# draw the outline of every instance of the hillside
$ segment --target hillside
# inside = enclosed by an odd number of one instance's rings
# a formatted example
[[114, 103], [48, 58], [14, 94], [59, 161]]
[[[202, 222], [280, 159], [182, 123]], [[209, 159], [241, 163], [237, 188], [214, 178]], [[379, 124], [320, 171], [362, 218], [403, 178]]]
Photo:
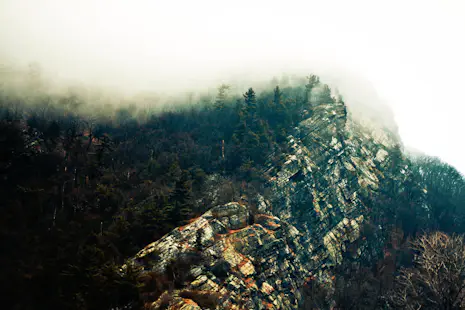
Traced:
[[448, 233], [465, 233], [465, 180], [455, 169], [433, 158], [411, 159], [406, 155], [396, 132], [373, 119], [353, 116], [350, 105], [312, 74], [300, 85], [279, 87], [256, 94], [251, 87], [240, 97], [231, 96], [227, 85], [220, 86], [216, 98], [201, 96], [198, 101], [163, 107], [142, 107], [133, 101], [122, 107], [95, 103], [75, 92], [54, 95], [36, 90], [21, 95], [1, 92], [0, 173], [2, 220], [2, 281], [9, 284], [3, 302], [8, 308], [111, 309], [131, 308], [170, 309], [285, 309], [337, 307], [363, 309], [394, 307], [386, 296], [396, 288], [395, 276], [399, 268], [412, 266], [413, 255], [408, 242], [422, 233], [439, 230]]

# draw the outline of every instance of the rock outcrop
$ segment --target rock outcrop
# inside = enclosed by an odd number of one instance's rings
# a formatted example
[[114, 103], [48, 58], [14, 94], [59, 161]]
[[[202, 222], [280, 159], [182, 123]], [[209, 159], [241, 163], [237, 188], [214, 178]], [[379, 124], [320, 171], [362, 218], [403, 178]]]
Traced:
[[[271, 197], [257, 197], [259, 211], [252, 215], [247, 205], [235, 202], [215, 207], [185, 226], [177, 228], [161, 239], [147, 246], [136, 255], [132, 263], [146, 271], [164, 272], [171, 261], [188, 253], [198, 253], [201, 257], [200, 262], [189, 267], [189, 278], [182, 288], [171, 293], [173, 297], [169, 303], [168, 309], [201, 309], [206, 307], [193, 298], [187, 298], [186, 291], [196, 292], [197, 296], [214, 294], [220, 309], [297, 309], [301, 300], [299, 289], [309, 278], [331, 283], [332, 273], [331, 269], [349, 255], [356, 257], [366, 255], [365, 242], [361, 236], [362, 227], [368, 216], [365, 200], [375, 194], [382, 179], [394, 177], [395, 170], [390, 153], [398, 146], [398, 141], [389, 131], [356, 122], [349, 117], [343, 102], [313, 106], [312, 114], [295, 129], [295, 133], [288, 138], [288, 151], [281, 163], [270, 162], [268, 172]], [[153, 309], [162, 309], [162, 297], [151, 305]], [[347, 247], [355, 243], [356, 250], [348, 254]]]
[[[134, 261], [144, 267], [144, 261], [156, 262], [152, 269], [163, 273], [170, 260], [192, 251], [201, 253], [202, 262], [190, 270], [193, 280], [185, 285], [185, 289], [218, 294], [221, 308], [238, 309], [295, 309], [300, 298], [297, 288], [302, 284], [302, 280], [307, 271], [299, 261], [297, 253], [304, 250], [299, 243], [300, 232], [294, 227], [276, 217], [265, 214], [251, 215], [247, 206], [235, 202], [213, 208], [189, 224], [178, 228], [154, 243], [149, 245], [137, 254]], [[196, 301], [182, 301], [184, 309]], [[159, 302], [155, 302], [152, 308], [156, 309]]]

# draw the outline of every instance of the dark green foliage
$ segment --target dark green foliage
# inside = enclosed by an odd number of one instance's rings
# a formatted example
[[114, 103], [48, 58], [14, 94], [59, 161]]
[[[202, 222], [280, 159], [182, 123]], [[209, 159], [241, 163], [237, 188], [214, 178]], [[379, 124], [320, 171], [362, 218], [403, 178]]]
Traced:
[[[300, 121], [312, 114], [313, 105], [342, 102], [341, 98], [334, 99], [328, 86], [321, 84], [318, 77], [312, 75], [300, 86], [291, 87], [285, 80], [278, 86], [258, 94], [250, 87], [240, 98], [228, 95], [229, 86], [220, 86], [217, 98], [203, 97], [200, 102], [177, 105], [168, 108], [144, 109], [130, 102], [116, 109], [109, 105], [94, 105], [72, 92], [61, 97], [40, 96], [32, 103], [0, 94], [0, 236], [0, 281], [7, 284], [0, 301], [4, 309], [107, 309], [126, 306], [137, 308], [145, 302], [156, 300], [166, 289], [180, 288], [189, 275], [185, 271], [193, 264], [201, 264], [201, 235], [197, 236], [197, 248], [190, 258], [181, 258], [170, 265], [168, 274], [144, 274], [142, 280], [135, 269], [124, 275], [119, 272], [119, 266], [149, 243], [160, 238], [171, 230], [208, 210], [211, 206], [266, 192], [265, 164], [279, 162], [286, 147], [286, 138]], [[460, 233], [465, 232], [464, 192], [463, 179], [453, 168], [436, 161], [421, 160], [413, 162], [403, 157], [400, 147], [390, 152], [391, 165], [384, 174], [397, 177], [383, 179], [378, 194], [364, 198], [371, 222], [371, 232], [366, 234], [367, 240], [377, 241], [398, 228], [403, 232], [401, 244], [422, 230], [440, 229]], [[220, 278], [226, 275], [230, 267], [221, 262], [212, 269]], [[208, 296], [198, 296], [191, 292], [184, 292], [200, 303], [210, 305]], [[296, 215], [306, 212], [306, 200], [296, 206]]]
[[203, 229], [199, 229], [196, 233], [196, 237], [195, 246], [197, 251], [201, 252], [203, 248], [202, 242], [202, 238], [204, 233]]
[[231, 269], [230, 263], [223, 259], [219, 259], [212, 268], [212, 271], [215, 276], [221, 279], [225, 279], [228, 275]]
[[453, 167], [435, 158], [422, 157], [413, 162], [413, 167], [417, 183], [423, 186], [424, 194], [424, 204], [429, 215], [429, 225], [434, 229], [449, 233], [465, 233], [465, 211], [464, 207], [465, 201], [465, 181], [463, 176]]
[[245, 111], [250, 118], [252, 118], [254, 117], [257, 110], [257, 102], [254, 90], [252, 88], [248, 88], [250, 89], [243, 95], [244, 97], [245, 107]]
[[[36, 308], [61, 309], [106, 309], [118, 306], [131, 305], [135, 306], [161, 295], [162, 290], [173, 285], [180, 288], [185, 262], [173, 262], [170, 270], [180, 276], [172, 279], [163, 275], [152, 275], [154, 283], [158, 283], [155, 296], [152, 285], [140, 290], [136, 274], [127, 277], [120, 274], [118, 266], [146, 245], [204, 212], [213, 204], [224, 203], [263, 191], [266, 180], [263, 166], [271, 154], [278, 155], [289, 129], [302, 119], [298, 109], [309, 108], [303, 100], [304, 86], [282, 90], [278, 87], [259, 95], [251, 88], [240, 98], [228, 96], [229, 85], [221, 85], [215, 102], [208, 98], [210, 105], [189, 103], [152, 114], [131, 103], [114, 109], [109, 105], [95, 106], [83, 99], [74, 91], [61, 97], [43, 96], [28, 105], [19, 98], [0, 96], [0, 187], [2, 215], [0, 225], [2, 256], [0, 275], [1, 283], [8, 283], [2, 304], [5, 308], [26, 309]], [[201, 236], [197, 236], [197, 251], [202, 249]], [[219, 196], [210, 197], [216, 188]]]
[[[417, 158], [409, 159], [402, 155], [399, 145], [390, 151], [390, 165], [383, 170], [383, 174], [391, 176], [382, 180], [380, 188], [369, 197], [362, 197], [368, 208], [367, 215], [371, 217], [364, 225], [361, 232], [362, 238], [366, 243], [364, 247], [364, 256], [353, 261], [350, 257], [346, 257], [341, 265], [337, 266], [334, 271], [334, 290], [329, 297], [322, 296], [319, 288], [322, 284], [314, 283], [318, 287], [311, 292], [306, 286], [303, 290], [304, 296], [304, 306], [322, 308], [328, 307], [324, 303], [328, 298], [333, 300], [337, 309], [380, 309], [397, 308], [460, 309], [456, 306], [440, 308], [437, 295], [451, 296], [447, 289], [435, 293], [434, 298], [418, 292], [427, 292], [424, 288], [430, 285], [439, 289], [447, 284], [463, 287], [463, 284], [456, 280], [440, 280], [435, 283], [420, 283], [429, 276], [445, 277], [446, 271], [435, 272], [441, 268], [441, 263], [448, 265], [447, 260], [462, 254], [462, 249], [455, 249], [454, 255], [450, 254], [444, 255], [429, 243], [428, 238], [420, 239], [433, 248], [427, 259], [436, 258], [435, 267], [425, 270], [417, 264], [419, 250], [411, 247], [411, 240], [424, 232], [433, 232], [433, 236], [441, 235], [445, 241], [450, 239], [446, 234], [434, 232], [438, 230], [453, 233], [465, 234], [464, 220], [465, 204], [464, 190], [465, 186], [465, 179], [452, 167], [434, 158]], [[412, 277], [402, 276], [400, 282], [394, 280], [401, 270], [407, 270]], [[423, 273], [427, 275], [418, 280], [415, 276]], [[463, 240], [454, 237], [449, 240], [459, 240], [463, 246]], [[390, 303], [394, 295], [397, 299]], [[458, 272], [449, 272], [455, 276]], [[406, 292], [405, 286], [411, 291]], [[449, 265], [445, 270], [450, 270]]]
[[226, 102], [227, 97], [227, 93], [230, 87], [229, 85], [222, 84], [218, 89], [218, 94], [217, 98], [215, 102], [215, 107], [220, 110], [224, 109]]
[[316, 281], [313, 279], [304, 284], [302, 291], [303, 299], [301, 308], [302, 310], [323, 309], [330, 309], [331, 300], [331, 296], [330, 291], [327, 287], [327, 284], [323, 284]]

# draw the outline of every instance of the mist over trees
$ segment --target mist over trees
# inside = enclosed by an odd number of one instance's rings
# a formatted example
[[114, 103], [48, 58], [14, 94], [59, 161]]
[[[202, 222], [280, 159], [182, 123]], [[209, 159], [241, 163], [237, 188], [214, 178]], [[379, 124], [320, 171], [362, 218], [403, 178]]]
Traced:
[[208, 102], [193, 102], [156, 110], [130, 103], [117, 106], [94, 104], [73, 89], [63, 95], [42, 93], [33, 88], [38, 78], [35, 69], [31, 68], [30, 97], [5, 91], [0, 94], [1, 139], [0, 174], [2, 202], [2, 238], [5, 251], [2, 257], [2, 282], [10, 284], [3, 304], [20, 309], [40, 304], [45, 307], [67, 309], [94, 309], [127, 304], [130, 300], [140, 302], [135, 279], [122, 278], [116, 271], [123, 262], [141, 248], [215, 205], [232, 201], [264, 191], [264, 163], [271, 157], [278, 157], [288, 131], [303, 118], [305, 87], [270, 90], [257, 95], [251, 87], [240, 97], [228, 96], [228, 85], [220, 86], [217, 98]]
[[[220, 85], [216, 96], [187, 96], [181, 104], [150, 105], [131, 100], [114, 105], [97, 92], [82, 94], [77, 88], [58, 94], [45, 92], [39, 68], [31, 65], [27, 82], [28, 93], [14, 92], [10, 86], [0, 89], [0, 205], [2, 212], [0, 227], [2, 251], [0, 269], [1, 282], [7, 284], [2, 295], [2, 306], [13, 309], [107, 309], [129, 305], [136, 309], [158, 297], [148, 286], [158, 283], [164, 288], [176, 283], [153, 274], [153, 280], [141, 280], [135, 272], [122, 275], [118, 270], [127, 258], [173, 229], [200, 215], [212, 206], [245, 198], [253, 198], [257, 192], [266, 195], [266, 165], [280, 162], [287, 147], [286, 139], [296, 125], [311, 114], [313, 105], [343, 102], [342, 97], [336, 95], [313, 74], [297, 85], [279, 83], [259, 92], [252, 87], [246, 88], [240, 97], [232, 93], [229, 85]], [[377, 301], [395, 286], [394, 279], [387, 279], [375, 271], [387, 266], [393, 270], [416, 262], [409, 255], [409, 242], [422, 232], [439, 230], [449, 233], [464, 233], [465, 198], [464, 179], [453, 167], [432, 158], [409, 159], [403, 156], [400, 147], [393, 154], [393, 171], [409, 165], [407, 182], [399, 183], [395, 181], [383, 183], [376, 200], [368, 201], [373, 210], [373, 224], [384, 224], [390, 231], [391, 243], [386, 246], [396, 259], [377, 258], [357, 268], [357, 280], [341, 271], [340, 287], [335, 296], [342, 306], [350, 295]], [[361, 275], [371, 276], [373, 283], [387, 282], [381, 289], [372, 290], [362, 285], [350, 285], [356, 291], [346, 292], [347, 284], [366, 281]], [[366, 238], [372, 238], [369, 227], [365, 227]]]

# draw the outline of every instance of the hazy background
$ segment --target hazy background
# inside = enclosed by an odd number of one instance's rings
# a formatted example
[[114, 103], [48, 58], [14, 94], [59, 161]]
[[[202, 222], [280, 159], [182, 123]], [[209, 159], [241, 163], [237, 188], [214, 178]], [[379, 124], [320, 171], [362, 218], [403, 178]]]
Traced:
[[233, 1], [113, 0], [0, 0], [0, 63], [4, 65], [24, 65], [31, 61], [39, 62], [47, 72], [57, 79], [69, 81], [79, 81], [130, 92], [148, 89], [158, 91], [175, 91], [216, 85], [233, 77], [248, 79], [269, 79], [282, 72], [316, 73], [340, 88], [348, 103], [352, 100], [368, 102], [378, 95], [393, 109], [403, 141], [406, 145], [440, 157], [465, 173], [465, 157], [462, 152], [465, 133], [465, 97], [461, 92], [465, 83], [465, 0], [427, 0], [379, 1], [373, 0], [267, 1], [237, 0]]

